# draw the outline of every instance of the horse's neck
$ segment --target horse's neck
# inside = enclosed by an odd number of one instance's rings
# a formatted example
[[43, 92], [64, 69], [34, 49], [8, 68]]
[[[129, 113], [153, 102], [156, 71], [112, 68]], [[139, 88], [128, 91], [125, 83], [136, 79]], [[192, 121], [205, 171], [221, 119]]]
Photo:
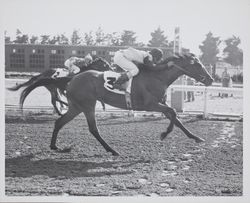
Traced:
[[167, 87], [173, 83], [179, 76], [183, 75], [183, 73], [179, 70], [175, 68], [170, 68], [172, 69], [169, 69], [162, 71], [159, 73], [160, 72], [155, 72], [155, 77], [157, 77], [164, 85], [165, 86]]

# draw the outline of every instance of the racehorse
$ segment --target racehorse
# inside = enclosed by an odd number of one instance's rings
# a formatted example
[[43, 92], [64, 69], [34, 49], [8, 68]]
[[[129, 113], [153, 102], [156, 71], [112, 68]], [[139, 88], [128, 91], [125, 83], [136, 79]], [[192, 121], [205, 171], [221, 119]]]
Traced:
[[[57, 71], [57, 69], [49, 69], [37, 75], [32, 77], [26, 82], [19, 84], [15, 85], [17, 86], [7, 88], [7, 89], [12, 91], [16, 91], [23, 87], [28, 87], [35, 82], [42, 78], [51, 78]], [[59, 114], [57, 115], [62, 115], [60, 110], [59, 109], [56, 104], [58, 101], [61, 105], [67, 105], [67, 103], [63, 102], [60, 97], [60, 95], [59, 95], [56, 87], [52, 85], [45, 85], [47, 86], [43, 86], [50, 92], [51, 96], [51, 102], [54, 107], [55, 111]], [[23, 105], [23, 101], [20, 96], [20, 100], [19, 105], [22, 110]]]
[[[43, 72], [38, 75], [34, 76], [31, 78], [26, 82], [17, 85], [13, 87], [7, 88], [8, 90], [15, 91], [19, 90], [22, 87], [27, 87], [23, 90], [22, 90], [19, 102], [20, 109], [24, 108], [23, 107], [24, 102], [26, 98], [31, 92], [34, 89], [32, 85], [33, 84], [41, 79], [46, 78], [50, 78], [55, 77], [59, 74], [58, 69], [60, 72], [61, 68], [57, 69], [50, 69]], [[44, 85], [45, 88], [50, 92], [51, 96], [51, 102], [55, 110], [58, 115], [62, 115], [61, 110], [56, 106], [58, 101], [62, 108], [64, 106], [62, 105], [68, 106], [67, 102], [62, 101], [61, 96], [65, 96], [64, 89], [59, 89], [55, 86], [53, 84], [51, 85]], [[109, 65], [105, 65], [106, 61], [104, 64], [104, 60], [98, 57], [90, 64], [87, 67], [85, 66], [80, 67], [80, 73], [91, 69], [101, 71], [109, 70], [113, 70], [114, 69], [109, 69]], [[105, 104], [101, 102], [102, 106], [103, 106], [103, 110], [105, 110]], [[97, 65], [101, 63], [103, 63], [103, 65]], [[103, 68], [101, 69], [98, 68]]]
[[[193, 134], [187, 129], [177, 117], [175, 110], [167, 105], [162, 103], [163, 96], [167, 87], [175, 81], [179, 76], [186, 75], [208, 86], [212, 84], [213, 79], [199, 60], [194, 54], [188, 54], [169, 57], [160, 64], [155, 67], [155, 70], [147, 70], [146, 65], [139, 65], [140, 70], [146, 69], [135, 76], [132, 82], [131, 94], [132, 108], [133, 110], [142, 111], [151, 111], [164, 113], [163, 114], [171, 121], [166, 131], [161, 134], [161, 141], [173, 130], [174, 125], [180, 128], [188, 137], [193, 139], [198, 143], [203, 142], [203, 139]], [[93, 136], [97, 139], [107, 152], [110, 152], [114, 155], [120, 155], [106, 143], [101, 136], [97, 128], [95, 116], [95, 109], [96, 101], [98, 100], [115, 107], [126, 109], [127, 107], [124, 97], [124, 95], [114, 93], [108, 90], [104, 87], [104, 73], [99, 71], [91, 70], [79, 74], [72, 78], [67, 84], [66, 91], [66, 95], [68, 102], [68, 112], [56, 120], [52, 136], [50, 147], [53, 150], [59, 150], [56, 145], [56, 142], [59, 131], [62, 127], [82, 112], [84, 113], [88, 124], [89, 130]], [[54, 84], [59, 86], [63, 83], [63, 78], [59, 79], [46, 79], [40, 80], [40, 85], [47, 84]]]

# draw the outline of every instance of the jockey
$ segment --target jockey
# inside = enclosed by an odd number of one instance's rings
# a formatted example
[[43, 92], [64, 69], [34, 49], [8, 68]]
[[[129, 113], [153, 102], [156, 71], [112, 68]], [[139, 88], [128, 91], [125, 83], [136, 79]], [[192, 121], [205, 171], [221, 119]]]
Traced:
[[84, 58], [72, 57], [70, 57], [70, 58], [66, 60], [64, 64], [69, 73], [68, 76], [74, 75], [80, 72], [80, 68], [78, 67], [86, 66], [92, 62], [93, 60], [90, 54], [87, 54]]
[[121, 75], [114, 84], [114, 88], [116, 88], [121, 89], [121, 85], [139, 73], [139, 70], [136, 64], [143, 64], [152, 65], [157, 64], [161, 62], [163, 57], [163, 53], [162, 50], [158, 49], [153, 49], [149, 52], [144, 51], [135, 49], [131, 47], [128, 48], [124, 50], [121, 50], [117, 51], [114, 56], [114, 64], [120, 65], [119, 66], [123, 69], [127, 71], [125, 73], [121, 73]]

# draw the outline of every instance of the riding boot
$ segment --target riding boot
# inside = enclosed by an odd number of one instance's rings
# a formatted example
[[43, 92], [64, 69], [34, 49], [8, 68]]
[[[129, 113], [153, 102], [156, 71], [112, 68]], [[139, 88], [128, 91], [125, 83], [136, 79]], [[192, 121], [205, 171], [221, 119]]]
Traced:
[[129, 78], [126, 72], [122, 73], [121, 73], [120, 77], [114, 82], [113, 86], [115, 89], [124, 90], [126, 89], [123, 87], [123, 84], [129, 80]]

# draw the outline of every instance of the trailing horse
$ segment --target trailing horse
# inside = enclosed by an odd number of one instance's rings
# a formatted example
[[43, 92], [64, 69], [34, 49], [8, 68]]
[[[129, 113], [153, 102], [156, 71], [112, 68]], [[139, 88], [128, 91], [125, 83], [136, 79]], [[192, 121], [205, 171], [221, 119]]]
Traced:
[[[181, 122], [176, 116], [176, 111], [167, 105], [162, 103], [162, 99], [166, 89], [172, 83], [180, 76], [184, 74], [191, 77], [207, 86], [212, 85], [213, 79], [195, 55], [189, 53], [189, 55], [169, 57], [159, 65], [156, 66], [154, 70], [146, 70], [149, 68], [144, 65], [140, 66], [141, 71], [132, 81], [131, 95], [132, 109], [139, 111], [151, 111], [164, 113], [163, 114], [171, 121], [166, 131], [161, 134], [162, 141], [173, 129], [174, 125], [180, 128], [188, 137], [193, 139], [198, 143], [204, 141], [202, 138], [192, 134], [189, 130], [185, 128]], [[127, 107], [126, 102], [123, 95], [112, 92], [108, 90], [104, 87], [104, 73], [99, 71], [91, 70], [77, 75], [67, 82], [66, 95], [68, 102], [68, 112], [56, 120], [51, 141], [50, 148], [53, 150], [57, 150], [56, 141], [59, 130], [66, 124], [82, 112], [84, 113], [88, 124], [89, 130], [92, 134], [108, 152], [111, 152], [114, 156], [119, 154], [105, 142], [101, 136], [97, 128], [95, 116], [95, 109], [96, 101], [98, 100], [115, 107], [126, 109]], [[48, 79], [40, 80], [37, 86], [47, 84], [52, 84], [59, 86], [64, 82], [59, 78], [57, 79]]]
[[[50, 69], [43, 72], [38, 75], [34, 76], [31, 78], [26, 82], [17, 85], [13, 87], [7, 88], [7, 89], [12, 91], [16, 91], [23, 87], [25, 87], [26, 88], [22, 90], [19, 102], [20, 109], [24, 108], [23, 107], [24, 102], [27, 96], [35, 89], [34, 84], [41, 79], [57, 77], [58, 74], [61, 69]], [[57, 102], [58, 103], [63, 107], [63, 105], [68, 106], [67, 102], [62, 101], [61, 96], [65, 96], [65, 88], [61, 87], [60, 89], [54, 85], [52, 84], [47, 84], [43, 86], [50, 92], [51, 96], [51, 102], [54, 108], [58, 115], [62, 115], [61, 111], [60, 110], [57, 106]], [[82, 72], [93, 69], [96, 70], [103, 71], [107, 70], [111, 70], [109, 65], [107, 62], [100, 58], [96, 58], [93, 62], [86, 67], [85, 66], [81, 67], [80, 68], [80, 72]], [[104, 103], [102, 103], [103, 109], [105, 109], [105, 107]], [[74, 76], [72, 76], [67, 79], [70, 79]], [[102, 65], [99, 64], [102, 63]]]

